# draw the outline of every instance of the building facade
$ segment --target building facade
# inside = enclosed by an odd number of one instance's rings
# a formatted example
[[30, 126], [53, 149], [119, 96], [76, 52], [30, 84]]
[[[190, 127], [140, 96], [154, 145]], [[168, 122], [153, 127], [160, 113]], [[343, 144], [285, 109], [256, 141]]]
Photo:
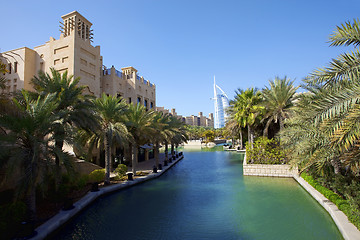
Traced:
[[63, 15], [60, 29], [61, 33], [60, 38], [56, 40], [52, 37], [44, 44], [31, 49], [26, 47], [16, 49], [0, 53], [0, 61], [7, 64], [8, 73], [5, 74], [8, 80], [6, 89], [4, 91], [8, 93], [21, 89], [32, 90], [31, 79], [37, 74], [39, 70], [50, 74], [50, 68], [54, 68], [61, 73], [67, 71], [69, 76], [80, 77], [79, 84], [86, 86], [87, 93], [100, 97], [102, 93], [115, 96], [122, 97], [128, 102], [136, 104], [141, 103], [148, 109], [155, 109], [156, 103], [156, 86], [138, 75], [137, 69], [130, 67], [122, 68], [120, 72], [113, 67], [107, 69], [103, 64], [103, 58], [100, 53], [100, 46], [92, 46], [93, 35], [91, 27], [92, 23], [76, 11]]
[[212, 113], [210, 113], [208, 118], [205, 116], [204, 116], [202, 112], [199, 112], [198, 116], [190, 115], [192, 116], [184, 116], [186, 117], [177, 114], [175, 108], [173, 108], [170, 110], [166, 109], [163, 107], [156, 107], [156, 111], [159, 111], [164, 113], [165, 114], [169, 114], [173, 116], [175, 116], [182, 120], [184, 123], [192, 126], [196, 126], [209, 127], [214, 128], [214, 118]]
[[215, 117], [214, 126], [216, 129], [219, 128], [225, 127], [226, 122], [227, 118], [226, 108], [229, 107], [229, 100], [227, 96], [223, 90], [215, 83], [215, 76], [214, 78], [214, 99], [213, 97], [214, 103]]

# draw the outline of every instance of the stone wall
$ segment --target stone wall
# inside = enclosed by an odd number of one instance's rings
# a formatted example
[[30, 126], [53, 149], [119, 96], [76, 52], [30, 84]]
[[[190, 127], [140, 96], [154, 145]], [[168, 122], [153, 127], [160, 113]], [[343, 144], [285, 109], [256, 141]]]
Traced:
[[257, 176], [278, 177], [293, 177], [298, 175], [298, 169], [296, 168], [291, 168], [291, 166], [286, 164], [278, 165], [257, 164], [247, 164], [246, 160], [246, 156], [245, 156], [243, 164], [243, 175], [246, 176]]
[[82, 175], [82, 174], [86, 174], [86, 175], [97, 169], [102, 169], [101, 167], [92, 163], [85, 161], [81, 160], [77, 160], [75, 163], [75, 169], [77, 172], [78, 173]]

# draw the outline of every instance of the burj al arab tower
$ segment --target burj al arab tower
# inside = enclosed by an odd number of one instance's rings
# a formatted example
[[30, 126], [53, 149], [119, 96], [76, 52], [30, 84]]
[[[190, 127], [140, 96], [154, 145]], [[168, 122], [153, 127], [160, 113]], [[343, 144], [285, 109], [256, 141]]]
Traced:
[[227, 119], [226, 109], [229, 105], [229, 100], [227, 96], [223, 90], [215, 83], [215, 75], [214, 78], [214, 99], [213, 97], [215, 110], [214, 123], [214, 128], [221, 128], [225, 126], [225, 123]]

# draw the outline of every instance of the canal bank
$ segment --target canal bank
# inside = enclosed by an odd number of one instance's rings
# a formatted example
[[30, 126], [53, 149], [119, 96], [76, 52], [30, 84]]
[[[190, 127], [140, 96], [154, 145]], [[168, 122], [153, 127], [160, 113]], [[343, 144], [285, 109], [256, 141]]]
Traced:
[[157, 173], [150, 173], [145, 176], [141, 176], [136, 178], [132, 181], [127, 181], [120, 183], [101, 188], [96, 192], [89, 192], [82, 198], [75, 203], [74, 204], [74, 208], [66, 211], [62, 210], [59, 213], [34, 230], [38, 233], [33, 237], [29, 239], [34, 240], [41, 240], [46, 238], [56, 231], [86, 208], [93, 202], [99, 198], [108, 194], [128, 188], [145, 182], [159, 177], [162, 175], [177, 163], [184, 158], [184, 155], [181, 155], [166, 166], [163, 166], [162, 170], [158, 170]]
[[280, 239], [335, 240], [342, 239], [341, 234], [328, 214], [294, 179], [286, 178], [265, 178], [243, 177], [242, 172], [242, 162], [238, 159], [238, 154], [210, 149], [203, 149], [199, 151], [192, 151], [186, 152], [186, 158], [155, 181], [129, 188], [102, 198], [96, 201], [58, 231], [52, 239], [59, 240], [75, 239], [79, 240], [96, 239], [130, 239], [134, 240], [149, 239], [258, 239], [276, 240]]

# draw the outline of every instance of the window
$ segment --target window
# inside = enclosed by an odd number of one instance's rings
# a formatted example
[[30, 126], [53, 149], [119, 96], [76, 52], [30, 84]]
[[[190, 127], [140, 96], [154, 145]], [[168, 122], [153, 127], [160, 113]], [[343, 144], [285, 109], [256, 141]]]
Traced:
[[12, 64], [10, 62], [8, 65], [8, 73], [11, 74], [12, 66]]
[[131, 102], [131, 97], [129, 97], [128, 102], [129, 100], [129, 105]]
[[153, 107], [153, 102], [150, 102], [150, 109], [154, 108]]
[[13, 87], [13, 88], [14, 93], [17, 89], [17, 87], [16, 83]]
[[17, 67], [18, 63], [16, 62], [14, 62], [14, 72], [17, 73]]
[[141, 98], [139, 96], [137, 99], [137, 103], [140, 104], [141, 104]]

